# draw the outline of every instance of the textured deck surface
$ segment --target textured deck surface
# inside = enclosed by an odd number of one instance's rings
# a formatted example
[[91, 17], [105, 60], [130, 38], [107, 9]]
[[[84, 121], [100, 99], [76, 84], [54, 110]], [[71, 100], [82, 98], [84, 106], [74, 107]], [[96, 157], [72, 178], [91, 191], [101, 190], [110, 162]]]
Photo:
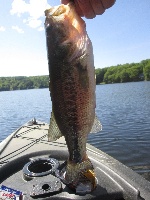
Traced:
[[[67, 148], [65, 144], [65, 140], [64, 137], [62, 137], [57, 140], [53, 142], [48, 142], [48, 137], [47, 137], [49, 125], [44, 123], [40, 123], [36, 125], [25, 125], [23, 126], [6, 139], [1, 145], [0, 164], [2, 167], [2, 163], [6, 163], [11, 160], [24, 155], [28, 154], [32, 152], [44, 151], [51, 150], [57, 150], [61, 149], [62, 150], [66, 150]], [[8, 149], [6, 144], [9, 140], [9, 147]]]

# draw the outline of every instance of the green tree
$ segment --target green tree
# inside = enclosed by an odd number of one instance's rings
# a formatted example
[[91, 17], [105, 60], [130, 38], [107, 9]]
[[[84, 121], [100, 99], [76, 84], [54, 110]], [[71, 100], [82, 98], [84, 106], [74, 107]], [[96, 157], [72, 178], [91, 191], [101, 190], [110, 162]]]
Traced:
[[141, 81], [141, 79], [140, 75], [142, 72], [141, 67], [139, 65], [133, 64], [135, 65], [131, 65], [130, 69], [128, 70], [129, 76], [131, 81]]
[[144, 67], [143, 71], [144, 73], [144, 77], [146, 81], [150, 81], [150, 62]]
[[115, 83], [115, 75], [117, 71], [117, 67], [116, 66], [112, 66], [108, 68], [104, 76], [104, 82], [107, 83]]
[[95, 70], [96, 78], [96, 84], [102, 83], [104, 80], [104, 74], [106, 73], [107, 69], [108, 68], [104, 68], [100, 69], [101, 68]]
[[130, 80], [129, 74], [126, 69], [123, 69], [120, 73], [120, 82], [123, 82], [121, 83], [125, 82], [129, 82]]

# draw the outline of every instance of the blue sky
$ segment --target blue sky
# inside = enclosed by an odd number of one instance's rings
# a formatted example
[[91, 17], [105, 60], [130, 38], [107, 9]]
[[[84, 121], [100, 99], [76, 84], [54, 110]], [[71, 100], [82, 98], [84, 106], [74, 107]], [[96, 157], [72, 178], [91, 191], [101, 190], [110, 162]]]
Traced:
[[[48, 70], [47, 57], [44, 24], [44, 10], [48, 7], [61, 4], [59, 0], [0, 0], [0, 11], [1, 15], [0, 20], [0, 76], [25, 76], [48, 75]], [[85, 18], [88, 34], [93, 44], [95, 67], [100, 68], [106, 67], [114, 65], [135, 62], [139, 62], [142, 60], [150, 58], [150, 0], [116, 0], [115, 5], [109, 9], [102, 15], [90, 20]]]

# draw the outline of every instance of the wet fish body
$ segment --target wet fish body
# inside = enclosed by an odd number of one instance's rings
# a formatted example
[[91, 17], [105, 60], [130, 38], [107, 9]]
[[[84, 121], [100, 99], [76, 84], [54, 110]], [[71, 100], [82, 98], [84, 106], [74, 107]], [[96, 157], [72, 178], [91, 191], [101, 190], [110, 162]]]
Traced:
[[76, 182], [79, 177], [80, 172], [92, 169], [94, 169], [86, 153], [87, 134], [93, 129], [98, 131], [102, 128], [95, 115], [95, 75], [92, 45], [86, 31], [85, 22], [76, 13], [73, 4], [69, 4], [67, 5], [61, 5], [45, 11], [46, 17], [45, 24], [47, 48], [49, 69], [50, 85], [49, 85], [52, 104], [52, 112], [49, 129], [49, 141], [55, 140], [63, 135], [65, 138], [69, 153], [69, 158], [67, 163], [66, 176], [67, 183]]

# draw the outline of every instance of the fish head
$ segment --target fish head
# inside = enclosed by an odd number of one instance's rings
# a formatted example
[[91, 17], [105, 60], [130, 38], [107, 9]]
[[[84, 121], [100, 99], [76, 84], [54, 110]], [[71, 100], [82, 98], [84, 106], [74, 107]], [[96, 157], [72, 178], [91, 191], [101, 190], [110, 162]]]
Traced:
[[84, 35], [86, 35], [86, 26], [84, 20], [76, 13], [75, 8], [73, 3], [68, 3], [70, 4], [56, 6], [46, 10], [45, 13], [46, 18], [45, 21], [45, 30], [50, 33], [45, 34], [48, 36], [47, 40], [53, 40], [53, 41], [48, 43], [55, 44], [54, 48], [51, 46], [54, 52], [56, 48], [57, 50], [57, 55], [60, 51], [61, 55], [61, 56], [66, 55], [66, 53], [71, 55], [75, 55], [77, 54], [72, 52], [79, 52], [80, 50], [81, 42], [80, 38]]
[[[79, 32], [77, 33], [82, 33], [86, 26], [84, 20], [76, 13], [75, 8], [73, 3], [70, 3], [66, 5], [62, 4], [58, 6], [51, 7], [50, 9], [45, 10], [45, 14], [46, 18], [45, 25], [48, 26], [50, 25], [49, 22], [51, 22], [51, 27], [52, 25], [53, 27], [53, 23], [57, 24], [61, 26], [62, 26], [62, 32], [64, 32], [65, 30], [67, 37], [69, 33], [69, 37], [73, 36], [72, 31], [73, 31], [72, 29], [77, 29], [75, 30]], [[71, 28], [71, 31], [70, 29]]]

